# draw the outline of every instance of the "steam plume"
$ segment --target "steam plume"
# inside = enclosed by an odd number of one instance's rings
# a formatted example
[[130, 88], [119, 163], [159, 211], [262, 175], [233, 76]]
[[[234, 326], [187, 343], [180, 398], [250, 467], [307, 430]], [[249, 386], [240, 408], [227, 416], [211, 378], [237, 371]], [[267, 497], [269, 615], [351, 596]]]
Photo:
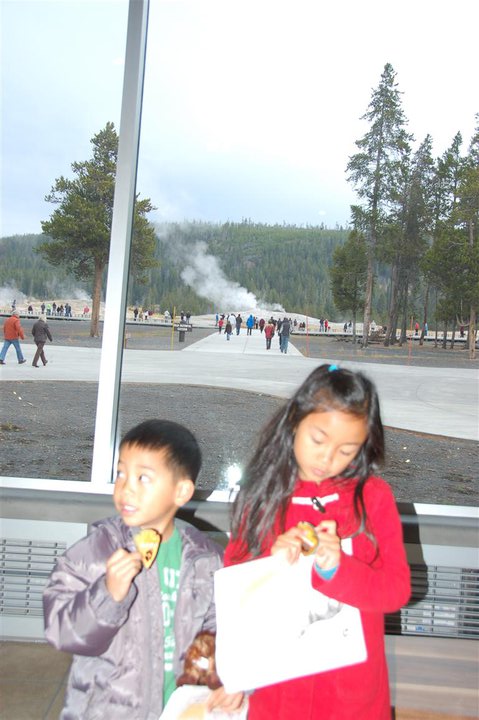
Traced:
[[217, 258], [207, 252], [207, 244], [200, 241], [188, 247], [187, 255], [184, 259], [186, 266], [181, 273], [181, 278], [200, 296], [212, 301], [218, 308], [240, 310], [257, 311], [261, 308], [283, 312], [283, 307], [277, 304], [272, 306], [257, 300], [255, 295], [234, 281], [228, 279], [219, 265]]

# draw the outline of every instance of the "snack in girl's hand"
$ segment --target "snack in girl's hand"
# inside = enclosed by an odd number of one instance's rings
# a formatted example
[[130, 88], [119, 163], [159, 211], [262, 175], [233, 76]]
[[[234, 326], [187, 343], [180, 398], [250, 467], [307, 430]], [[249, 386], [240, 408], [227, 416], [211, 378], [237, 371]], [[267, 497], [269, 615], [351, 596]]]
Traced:
[[141, 530], [138, 534], [134, 535], [134, 542], [137, 549], [141, 555], [143, 564], [146, 569], [150, 568], [156, 558], [161, 541], [161, 536], [154, 528], [146, 528]]
[[319, 543], [319, 539], [314, 525], [311, 523], [306, 521], [302, 521], [297, 524], [298, 529], [302, 532], [302, 546], [301, 550], [303, 555], [309, 555], [313, 554], [316, 550]]

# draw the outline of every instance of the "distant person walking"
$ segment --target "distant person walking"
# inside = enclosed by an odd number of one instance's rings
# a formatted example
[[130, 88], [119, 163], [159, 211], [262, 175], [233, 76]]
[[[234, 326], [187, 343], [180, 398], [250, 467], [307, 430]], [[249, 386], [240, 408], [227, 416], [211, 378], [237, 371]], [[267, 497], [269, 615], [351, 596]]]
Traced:
[[262, 334], [265, 326], [265, 322], [264, 318], [261, 318], [259, 321], [259, 329]]
[[247, 335], [252, 335], [252, 330], [254, 326], [255, 322], [254, 315], [250, 314], [246, 321], [247, 331]]
[[24, 338], [24, 333], [20, 322], [18, 310], [13, 310], [11, 316], [5, 320], [3, 328], [4, 336], [4, 344], [0, 353], [0, 365], [4, 365], [6, 355], [11, 344], [15, 347], [18, 363], [21, 364], [25, 363], [26, 361], [23, 355], [19, 340]]
[[274, 325], [271, 320], [266, 325], [264, 329], [264, 333], [266, 340], [266, 348], [267, 350], [271, 349], [271, 341], [274, 335], [275, 330]]
[[290, 334], [290, 323], [286, 316], [283, 320], [281, 327], [281, 338], [280, 349], [282, 353], [287, 354], [288, 347]]
[[281, 338], [282, 322], [284, 322], [280, 319], [279, 318], [276, 325], [276, 329], [278, 337], [278, 341], [280, 349], [281, 351], [281, 345], [282, 341]]
[[32, 328], [32, 333], [37, 349], [31, 365], [38, 368], [38, 360], [41, 359], [44, 366], [48, 363], [44, 353], [44, 346], [48, 338], [51, 342], [53, 341], [51, 333], [44, 314], [40, 314], [39, 318], [34, 324]]
[[225, 330], [226, 337], [227, 341], [229, 341], [232, 333], [232, 324], [229, 319], [228, 319], [226, 323]]
[[237, 314], [235, 322], [236, 326], [236, 335], [238, 335], [240, 334], [240, 330], [242, 323], [242, 318], [240, 314], [238, 312], [238, 316]]

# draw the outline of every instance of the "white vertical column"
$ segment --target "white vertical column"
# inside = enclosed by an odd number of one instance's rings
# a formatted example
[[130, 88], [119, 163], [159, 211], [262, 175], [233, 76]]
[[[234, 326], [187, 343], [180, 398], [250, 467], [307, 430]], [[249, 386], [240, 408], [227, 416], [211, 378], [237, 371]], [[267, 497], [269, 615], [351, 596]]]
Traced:
[[149, 0], [130, 0], [129, 9], [119, 141], [106, 295], [97, 405], [91, 481], [93, 490], [99, 489], [112, 480], [112, 469], [115, 463], [116, 441], [126, 307], [126, 303], [135, 197], [146, 51]]

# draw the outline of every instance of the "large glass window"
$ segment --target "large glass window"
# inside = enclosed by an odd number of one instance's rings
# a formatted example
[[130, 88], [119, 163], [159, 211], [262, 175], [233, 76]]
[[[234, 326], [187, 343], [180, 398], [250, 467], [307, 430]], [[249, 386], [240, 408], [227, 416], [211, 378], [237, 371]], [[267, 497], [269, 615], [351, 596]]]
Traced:
[[[87, 191], [99, 193], [93, 179], [94, 170], [84, 164], [94, 158], [98, 148], [91, 141], [112, 122], [119, 132], [128, 6], [127, 0], [91, 2], [5, 1], [1, 9], [2, 176], [0, 262], [0, 305], [1, 325], [15, 304], [26, 338], [20, 342], [26, 362], [19, 366], [14, 347], [8, 350], [0, 384], [1, 424], [0, 475], [85, 482], [90, 481], [97, 396], [99, 358], [102, 346], [104, 307], [104, 276], [98, 325], [92, 334], [94, 247], [86, 271], [73, 276], [72, 269], [81, 270], [74, 248], [66, 252], [63, 263], [54, 266], [36, 251], [43, 238], [41, 221], [50, 221], [57, 211], [56, 230], [63, 219], [71, 230], [72, 217], [77, 219], [75, 242], [82, 241], [78, 225], [85, 224], [83, 237], [92, 242], [91, 218], [77, 203], [88, 205]], [[53, 341], [46, 338], [43, 357], [37, 357], [38, 368], [32, 366], [37, 348], [31, 331], [43, 310]], [[73, 207], [61, 204], [66, 198], [65, 183], [77, 183], [77, 193], [71, 186]], [[104, 237], [104, 217], [98, 217], [98, 238]], [[90, 184], [81, 181], [85, 174], [90, 176]], [[111, 174], [111, 197], [115, 173]], [[97, 167], [104, 160], [96, 157]]]
[[[464, 135], [463, 154], [475, 127], [473, 101], [439, 47], [449, 25], [445, 12], [431, 3], [400, 17], [377, 12], [376, 4], [325, 7], [317, 2], [250, 2], [231, 0], [151, 0], [137, 183], [138, 203], [149, 198], [154, 209], [147, 213], [157, 236], [153, 265], [138, 274], [133, 252], [124, 309], [111, 304], [109, 318], [125, 350], [119, 358], [113, 345], [102, 368], [105, 385], [122, 365], [118, 423], [113, 395], [97, 391], [106, 311], [103, 291], [98, 337], [91, 337], [92, 281], [73, 278], [67, 266], [48, 266], [35, 251], [43, 220], [48, 220], [58, 205], [44, 200], [58, 178], [75, 179], [75, 166], [92, 158], [92, 139], [112, 122], [119, 132], [129, 0], [54, 3], [38, 1], [2, 3], [2, 221], [0, 251], [7, 262], [0, 266], [0, 308], [7, 316], [15, 300], [27, 338], [22, 343], [27, 363], [19, 367], [11, 347], [0, 383], [2, 405], [0, 474], [12, 478], [91, 481], [93, 440], [96, 431], [96, 455], [105, 453], [95, 485], [112, 481], [112, 447], [120, 433], [147, 417], [162, 416], [185, 423], [198, 435], [205, 457], [198, 490], [205, 495], [234, 486], [258, 439], [260, 428], [315, 364], [327, 359], [358, 363], [382, 386], [393, 486], [399, 500], [475, 505], [473, 431], [454, 442], [441, 437], [440, 425], [426, 426], [418, 413], [413, 426], [394, 424], [412, 401], [428, 402], [433, 391], [438, 414], [450, 412], [474, 424], [477, 418], [472, 404], [478, 362], [467, 364], [465, 353], [429, 349], [418, 359], [418, 345], [412, 342], [401, 351], [360, 351], [346, 331], [343, 344], [335, 336], [349, 319], [334, 308], [327, 259], [348, 236], [351, 206], [359, 199], [345, 179], [345, 168], [368, 124], [361, 119], [386, 62], [393, 64], [416, 144], [431, 132], [436, 156], [444, 152], [459, 129]], [[198, 342], [217, 334], [216, 313], [279, 317], [279, 307], [305, 328], [290, 341], [305, 358], [301, 368], [277, 354], [243, 352], [240, 365], [222, 350], [209, 352]], [[54, 342], [46, 345], [47, 367], [32, 368], [35, 346], [30, 332], [43, 302], [52, 305], [48, 319]], [[469, 23], [456, 53], [465, 74], [473, 67], [473, 23]], [[407, 367], [431, 368], [424, 395], [410, 396]], [[447, 397], [446, 408], [436, 388], [448, 389], [448, 369], [457, 370], [471, 391]], [[434, 458], [450, 458], [439, 483], [422, 482], [421, 468]], [[377, 325], [381, 327], [389, 300], [386, 275], [378, 273]], [[386, 365], [404, 367], [395, 384], [405, 392], [386, 394]], [[329, 336], [321, 335], [320, 316], [333, 318]], [[422, 311], [424, 296], [411, 293], [413, 311]], [[319, 250], [305, 260], [305, 242]], [[72, 304], [72, 318], [56, 308]], [[121, 271], [108, 280], [122, 285]], [[291, 302], [291, 285], [302, 289]], [[422, 53], [414, 58], [414, 38]], [[101, 277], [106, 290], [107, 268]]]

